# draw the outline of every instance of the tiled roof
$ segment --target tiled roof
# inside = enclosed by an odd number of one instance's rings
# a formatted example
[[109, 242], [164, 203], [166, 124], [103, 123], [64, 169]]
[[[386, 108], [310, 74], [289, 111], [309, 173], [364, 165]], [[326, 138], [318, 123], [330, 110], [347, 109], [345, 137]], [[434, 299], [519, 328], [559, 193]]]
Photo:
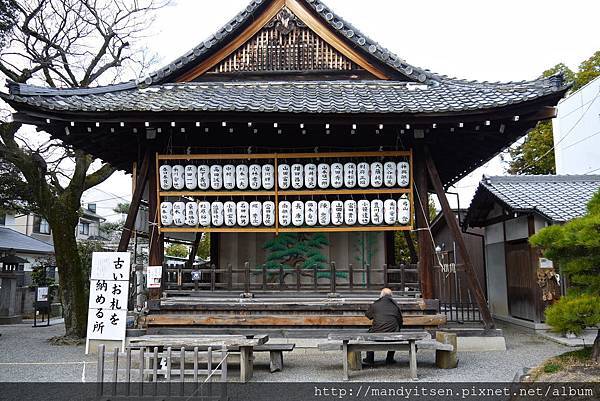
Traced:
[[600, 175], [573, 175], [557, 176], [547, 175], [545, 176], [502, 176], [488, 177], [484, 176], [475, 195], [467, 216], [467, 222], [474, 219], [475, 209], [481, 204], [483, 199], [490, 195], [510, 210], [517, 212], [535, 212], [554, 222], [565, 222], [586, 214], [586, 206], [590, 199], [600, 188]]
[[535, 81], [512, 83], [481, 83], [446, 80], [426, 84], [386, 81], [332, 81], [252, 82], [203, 82], [157, 85], [146, 88], [135, 87], [123, 90], [102, 92], [97, 87], [86, 93], [78, 88], [72, 95], [70, 90], [45, 90], [41, 94], [30, 87], [12, 87], [10, 95], [1, 94], [6, 100], [49, 110], [78, 112], [127, 111], [167, 112], [182, 111], [214, 112], [223, 111], [252, 112], [329, 113], [422, 113], [459, 112], [500, 107], [529, 101], [564, 90], [561, 80], [550, 78]]
[[25, 253], [44, 253], [42, 254], [54, 253], [54, 249], [52, 245], [28, 236], [6, 227], [0, 227], [0, 250], [8, 250], [13, 249], [18, 252]]

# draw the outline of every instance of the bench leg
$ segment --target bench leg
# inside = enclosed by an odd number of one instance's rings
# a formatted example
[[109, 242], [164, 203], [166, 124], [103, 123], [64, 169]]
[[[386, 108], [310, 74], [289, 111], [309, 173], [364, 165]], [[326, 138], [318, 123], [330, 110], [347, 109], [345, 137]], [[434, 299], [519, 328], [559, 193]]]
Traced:
[[283, 370], [283, 352], [281, 351], [270, 351], [270, 372], [272, 373]]
[[240, 381], [243, 383], [247, 383], [252, 378], [253, 374], [253, 358], [252, 347], [240, 347]]
[[410, 348], [409, 352], [410, 364], [410, 375], [412, 380], [417, 380], [417, 372], [416, 345], [415, 341], [410, 341]]
[[343, 366], [344, 374], [343, 378], [344, 382], [349, 380], [348, 371], [348, 360], [349, 356], [348, 347], [348, 341], [344, 341], [343, 344]]
[[349, 369], [352, 370], [362, 370], [361, 353], [360, 351], [352, 351], [348, 352], [348, 359]]

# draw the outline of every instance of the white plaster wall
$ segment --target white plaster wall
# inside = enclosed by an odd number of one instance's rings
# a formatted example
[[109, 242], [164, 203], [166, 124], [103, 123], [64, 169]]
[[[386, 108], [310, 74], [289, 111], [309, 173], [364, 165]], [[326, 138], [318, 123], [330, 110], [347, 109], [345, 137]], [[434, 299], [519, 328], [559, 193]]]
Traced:
[[500, 242], [486, 245], [486, 267], [487, 283], [488, 301], [491, 313], [500, 316], [509, 316], [507, 296], [506, 274], [505, 253], [504, 243]]
[[504, 232], [503, 223], [498, 223], [485, 227], [485, 244], [492, 244], [499, 243], [504, 241]]
[[505, 221], [506, 240], [509, 241], [528, 238], [529, 234], [528, 227], [528, 220], [527, 216], [522, 216], [515, 219]]

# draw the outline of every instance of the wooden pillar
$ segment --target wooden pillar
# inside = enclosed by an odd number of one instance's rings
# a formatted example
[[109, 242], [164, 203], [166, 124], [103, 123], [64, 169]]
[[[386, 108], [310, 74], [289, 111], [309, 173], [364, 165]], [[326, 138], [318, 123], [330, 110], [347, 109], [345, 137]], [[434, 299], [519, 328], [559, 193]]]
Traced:
[[464, 264], [465, 272], [469, 285], [479, 309], [482, 320], [486, 329], [493, 329], [495, 325], [490, 313], [486, 300], [469, 255], [465, 242], [454, 213], [451, 209], [439, 175], [429, 149], [425, 147], [424, 151], [426, 166], [432, 183], [441, 205], [445, 220], [453, 236]]
[[192, 268], [195, 260], [196, 255], [198, 251], [199, 245], [203, 235], [203, 233], [199, 232], [195, 234], [195, 238], [193, 242], [188, 261], [189, 267]]
[[434, 247], [429, 229], [429, 207], [427, 169], [423, 143], [416, 146], [415, 155], [414, 169], [415, 200], [414, 199], [415, 206], [416, 226], [418, 230], [417, 238], [419, 246], [418, 255], [418, 264], [421, 292], [424, 299], [431, 299], [434, 297], [433, 286], [433, 253]]
[[395, 242], [396, 232], [384, 232], [385, 254], [385, 258], [386, 262], [385, 262], [388, 266], [392, 266], [396, 265]]
[[[542, 289], [538, 284], [538, 278], [537, 274], [540, 254], [538, 249], [530, 245], [529, 244], [530, 262], [530, 273], [532, 276], [530, 282], [534, 284], [532, 289], [531, 287], [534, 310], [534, 323], [541, 323], [544, 319], [544, 313], [545, 307], [543, 299], [543, 293]], [[535, 219], [533, 215], [529, 215], [527, 218], [528, 226], [528, 237], [531, 238], [535, 233]]]
[[[149, 229], [149, 266], [162, 266], [164, 261], [164, 235], [159, 233], [158, 224], [157, 226], [160, 217], [158, 201], [156, 194], [158, 189], [156, 166], [152, 163], [149, 163], [148, 168], [148, 198], [149, 218], [150, 222]], [[158, 300], [161, 296], [162, 288], [158, 289], [151, 289], [149, 292], [149, 300]], [[160, 284], [164, 286], [164, 282]]]
[[418, 262], [418, 258], [417, 251], [410, 232], [408, 231], [402, 231], [406, 244], [410, 254], [410, 264], [417, 264]]
[[151, 159], [151, 152], [146, 152], [140, 169], [134, 168], [133, 182], [135, 183], [132, 199], [121, 236], [118, 248], [118, 252], [126, 252], [128, 248], [131, 236], [135, 228], [135, 222], [139, 209], [146, 184], [147, 183], [149, 170], [151, 165], [150, 161]]
[[218, 233], [210, 233], [210, 262], [219, 268], [220, 264], [219, 258], [220, 240], [220, 234]]

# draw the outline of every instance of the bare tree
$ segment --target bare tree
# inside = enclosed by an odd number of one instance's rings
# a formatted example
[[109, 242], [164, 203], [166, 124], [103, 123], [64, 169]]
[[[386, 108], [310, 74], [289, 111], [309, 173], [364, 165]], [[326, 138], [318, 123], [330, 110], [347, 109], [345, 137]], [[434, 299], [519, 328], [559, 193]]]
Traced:
[[[20, 83], [44, 84], [51, 87], [85, 87], [96, 84], [106, 84], [142, 73], [153, 61], [144, 48], [132, 45], [147, 35], [157, 10], [167, 5], [170, 0], [2, 0], [11, 2], [16, 13], [14, 24], [5, 37], [5, 44], [0, 53], [0, 71], [8, 80]], [[38, 135], [29, 135], [19, 124], [4, 118], [0, 126], [0, 160], [16, 169], [23, 184], [13, 184], [19, 187], [19, 196], [47, 220], [52, 228], [57, 264], [60, 276], [60, 289], [65, 315], [66, 337], [78, 339], [85, 336], [87, 317], [85, 282], [87, 278], [83, 272], [78, 254], [75, 233], [79, 218], [82, 193], [110, 177], [114, 170], [110, 165], [94, 161], [93, 157], [51, 138], [40, 141]]]

